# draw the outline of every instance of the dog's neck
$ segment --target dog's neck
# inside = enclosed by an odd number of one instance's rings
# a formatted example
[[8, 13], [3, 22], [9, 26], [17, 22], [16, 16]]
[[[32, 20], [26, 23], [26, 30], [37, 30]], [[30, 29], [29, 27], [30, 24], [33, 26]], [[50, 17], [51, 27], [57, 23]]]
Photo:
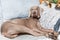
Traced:
[[39, 20], [39, 18], [29, 17], [34, 20]]

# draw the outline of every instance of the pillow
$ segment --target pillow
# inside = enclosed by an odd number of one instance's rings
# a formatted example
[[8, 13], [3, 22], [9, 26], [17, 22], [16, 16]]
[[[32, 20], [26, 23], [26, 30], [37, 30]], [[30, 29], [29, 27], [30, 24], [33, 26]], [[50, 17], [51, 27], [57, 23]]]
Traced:
[[28, 12], [30, 7], [32, 6], [39, 5], [39, 1], [37, 0], [3, 0], [1, 1], [2, 7], [3, 13], [2, 11], [3, 15], [3, 21], [5, 19], [9, 19], [17, 17], [27, 17], [29, 13]]
[[50, 8], [46, 6], [43, 4], [39, 6], [41, 7], [45, 10], [44, 11], [41, 15], [41, 17], [40, 21], [42, 26], [47, 29], [47, 28], [50, 29], [54, 29], [54, 26], [59, 18], [60, 18], [60, 13], [59, 15], [60, 11], [56, 10], [55, 9], [55, 4], [51, 4], [53, 5], [52, 8]]

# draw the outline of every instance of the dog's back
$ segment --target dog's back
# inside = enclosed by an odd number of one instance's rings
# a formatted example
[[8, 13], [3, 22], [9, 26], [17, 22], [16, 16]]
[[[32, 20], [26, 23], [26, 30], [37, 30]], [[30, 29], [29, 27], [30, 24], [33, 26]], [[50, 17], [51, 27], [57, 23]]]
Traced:
[[[36, 26], [36, 24], [37, 20], [35, 20], [32, 18], [28, 18], [26, 19], [15, 19], [8, 21], [3, 24], [2, 25], [1, 30], [2, 28], [1, 32], [3, 32], [7, 30], [9, 30], [7, 29], [11, 27], [12, 28], [11, 26], [15, 25], [22, 25], [22, 26], [31, 27]], [[11, 25], [11, 24], [12, 24], [13, 25]], [[21, 26], [20, 26], [20, 27], [21, 27]]]

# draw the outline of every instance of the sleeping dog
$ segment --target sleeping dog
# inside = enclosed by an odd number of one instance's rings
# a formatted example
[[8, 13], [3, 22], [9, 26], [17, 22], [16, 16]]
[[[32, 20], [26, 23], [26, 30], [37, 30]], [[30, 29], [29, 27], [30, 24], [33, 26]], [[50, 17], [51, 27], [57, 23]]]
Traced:
[[[52, 38], [52, 35], [54, 40], [56, 36], [57, 38], [58, 33], [54, 32], [54, 30], [50, 29], [46, 29], [41, 26], [39, 20], [41, 16], [40, 15], [40, 11], [42, 10], [44, 9], [37, 7], [39, 6], [34, 6], [32, 7], [31, 8], [29, 14], [31, 15], [27, 18], [22, 18], [12, 19], [3, 23], [1, 29], [1, 34], [8, 38], [14, 38], [18, 36], [18, 35], [22, 33], [26, 33], [30, 34], [34, 36], [44, 36]], [[42, 11], [42, 12], [43, 12], [44, 11]]]

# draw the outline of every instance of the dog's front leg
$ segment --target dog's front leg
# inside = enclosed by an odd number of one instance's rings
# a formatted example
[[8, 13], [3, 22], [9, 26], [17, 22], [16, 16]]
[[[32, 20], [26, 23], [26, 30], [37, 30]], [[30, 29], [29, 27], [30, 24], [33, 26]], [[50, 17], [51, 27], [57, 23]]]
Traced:
[[37, 22], [37, 27], [38, 25], [39, 30], [46, 32], [49, 32], [47, 33], [52, 32], [54, 31], [51, 29], [47, 29], [42, 27], [40, 23], [41, 22]]
[[[37, 24], [37, 25], [40, 31], [41, 31], [47, 34], [48, 36], [46, 37], [52, 38], [50, 39], [56, 40], [58, 35], [58, 33], [53, 30], [49, 29], [46, 29], [40, 26], [40, 23]], [[45, 34], [45, 36], [46, 36], [46, 35]]]

